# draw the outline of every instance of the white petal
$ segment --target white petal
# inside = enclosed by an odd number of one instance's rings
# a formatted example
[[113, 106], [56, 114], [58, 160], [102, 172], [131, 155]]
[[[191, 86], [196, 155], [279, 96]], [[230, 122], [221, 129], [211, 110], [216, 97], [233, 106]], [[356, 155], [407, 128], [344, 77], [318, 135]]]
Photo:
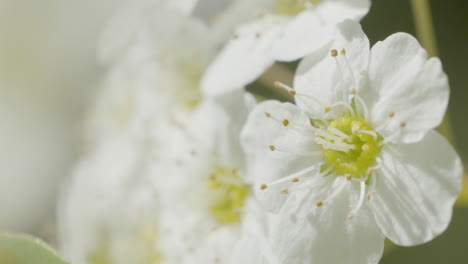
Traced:
[[[448, 81], [438, 58], [432, 58], [428, 60], [426, 52], [413, 36], [403, 33], [397, 33], [378, 43], [371, 50], [371, 61], [369, 69], [369, 92], [367, 101], [371, 103], [370, 108], [372, 122], [377, 126], [389, 120], [387, 125], [381, 134], [385, 136], [389, 136], [400, 132], [398, 140], [405, 143], [411, 143], [421, 140], [427, 132], [441, 123], [448, 103], [449, 91]], [[389, 118], [389, 113], [394, 113], [394, 118]]]
[[[347, 219], [355, 200], [349, 189], [356, 191], [348, 185], [336, 198], [320, 207], [316, 207], [315, 203], [320, 196], [312, 194], [308, 199], [301, 200], [303, 210], [311, 212], [307, 220], [303, 214], [295, 214], [290, 209], [296, 206], [287, 202], [283, 208], [279, 222], [273, 226], [273, 249], [279, 256], [282, 263], [295, 264], [323, 263], [346, 264], [371, 264], [378, 263], [383, 251], [383, 244], [384, 238], [374, 221], [367, 204], [365, 203], [353, 219]], [[316, 193], [326, 193], [320, 190]]]
[[408, 145], [395, 145], [383, 150], [383, 168], [378, 172], [376, 190], [374, 197], [370, 202], [374, 212], [377, 223], [385, 235], [394, 242], [400, 245], [408, 246], [423, 243], [431, 240], [445, 230], [450, 222], [453, 205], [461, 189], [461, 181], [462, 169], [460, 160], [457, 154], [445, 139], [436, 132], [429, 132], [425, 138], [420, 142]]
[[287, 25], [284, 29], [283, 32], [273, 44], [273, 55], [276, 60], [285, 61], [291, 61], [299, 59], [323, 47], [331, 41], [331, 37], [333, 36], [334, 24], [330, 24], [323, 20], [314, 12], [306, 10], [294, 18]]
[[[298, 93], [312, 96], [318, 99], [319, 103], [305, 96], [297, 95], [296, 100], [297, 104], [302, 108], [307, 110], [313, 117], [318, 117], [323, 114], [323, 108], [339, 101], [347, 101], [349, 93], [358, 86], [357, 82], [361, 79], [361, 73], [366, 71], [369, 63], [369, 40], [358, 23], [348, 20], [339, 24], [333, 43], [329, 46], [304, 58], [299, 65], [294, 80], [294, 86]], [[338, 56], [332, 57], [330, 52], [332, 48], [338, 51]], [[343, 49], [346, 51], [346, 55], [340, 54]]]
[[[291, 184], [291, 180], [287, 180], [281, 183], [269, 187], [265, 190], [260, 190], [260, 185], [269, 183], [279, 179], [283, 178], [307, 168], [315, 166], [317, 170], [321, 159], [321, 153], [318, 145], [313, 140], [313, 134], [308, 117], [296, 106], [288, 103], [281, 103], [274, 101], [266, 101], [256, 106], [250, 115], [244, 128], [241, 135], [241, 139], [243, 147], [248, 156], [249, 175], [253, 176], [256, 184], [254, 187], [261, 202], [270, 210], [277, 211], [282, 205], [288, 195], [280, 195], [281, 190], [287, 188]], [[289, 120], [289, 125], [285, 127], [282, 123], [283, 118]], [[265, 112], [269, 113], [273, 118], [266, 117]], [[271, 151], [269, 146], [274, 146], [275, 150]], [[314, 173], [316, 169], [309, 172]]]
[[346, 19], [358, 21], [365, 16], [368, 12], [370, 8], [371, 4], [371, 0], [330, 0], [326, 1], [321, 1], [317, 6], [316, 12], [324, 19], [329, 23], [338, 23]]
[[191, 14], [198, 2], [198, 0], [166, 0], [168, 3], [169, 7], [174, 8], [174, 9], [179, 11], [184, 14]]
[[241, 89], [246, 85], [254, 81], [275, 62], [271, 54], [271, 47], [282, 27], [284, 19], [280, 17], [267, 16], [263, 19], [251, 23], [240, 28], [236, 33], [236, 38], [231, 39], [210, 66], [202, 79], [201, 86], [206, 95], [214, 96], [228, 92], [237, 89]]

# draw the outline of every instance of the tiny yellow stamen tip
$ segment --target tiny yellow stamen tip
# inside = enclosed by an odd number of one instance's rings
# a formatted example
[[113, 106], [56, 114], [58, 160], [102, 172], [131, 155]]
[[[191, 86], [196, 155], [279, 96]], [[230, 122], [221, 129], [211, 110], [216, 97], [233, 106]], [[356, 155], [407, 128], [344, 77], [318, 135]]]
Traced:
[[270, 145], [269, 148], [271, 151], [275, 151], [276, 149], [274, 145]]
[[289, 193], [288, 189], [285, 189], [281, 191], [281, 194], [288, 194]]
[[282, 123], [285, 127], [289, 125], [289, 120], [285, 119], [282, 121]]
[[295, 178], [291, 181], [294, 182], [298, 182], [300, 180], [297, 178]]
[[325, 113], [329, 113], [331, 111], [331, 107], [327, 106], [325, 108], [324, 106], [324, 111]]
[[352, 89], [350, 93], [353, 95], [357, 94], [356, 93], [356, 90], [354, 89]]
[[350, 213], [347, 218], [348, 220], [352, 220], [354, 217], [354, 215]]
[[369, 192], [367, 195], [367, 200], [369, 200], [373, 197], [372, 196]]
[[267, 112], [264, 113], [266, 117], [270, 118], [271, 116], [271, 114]]
[[336, 49], [332, 49], [331, 51], [331, 55], [332, 57], [336, 57], [338, 55], [338, 51]]
[[322, 201], [318, 201], [316, 204], [317, 207], [322, 207], [323, 206], [323, 202]]
[[281, 88], [281, 83], [279, 81], [275, 81], [274, 83], [274, 87], [278, 89]]
[[401, 123], [400, 127], [404, 128], [404, 126], [405, 128], [407, 124], [408, 123], [405, 122]]
[[288, 93], [292, 95], [296, 95], [296, 91], [292, 90], [291, 89]]
[[391, 118], [395, 116], [395, 113], [393, 111], [389, 113], [389, 117]]
[[349, 181], [353, 180], [352, 179], [352, 175], [346, 175], [346, 179]]
[[267, 187], [267, 185], [265, 184], [261, 184], [260, 188], [261, 190], [265, 190]]
[[233, 168], [232, 171], [233, 174], [237, 174], [238, 171], [237, 168]]
[[346, 54], [346, 50], [344, 48], [341, 50], [341, 54], [344, 55]]

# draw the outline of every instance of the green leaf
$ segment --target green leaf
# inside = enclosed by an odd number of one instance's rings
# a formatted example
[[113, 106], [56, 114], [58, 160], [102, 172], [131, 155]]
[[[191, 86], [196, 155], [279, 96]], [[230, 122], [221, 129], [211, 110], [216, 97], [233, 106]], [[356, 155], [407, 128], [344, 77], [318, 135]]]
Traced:
[[66, 264], [68, 263], [60, 259], [54, 251], [45, 243], [37, 238], [21, 234], [16, 234], [0, 233], [0, 264]]

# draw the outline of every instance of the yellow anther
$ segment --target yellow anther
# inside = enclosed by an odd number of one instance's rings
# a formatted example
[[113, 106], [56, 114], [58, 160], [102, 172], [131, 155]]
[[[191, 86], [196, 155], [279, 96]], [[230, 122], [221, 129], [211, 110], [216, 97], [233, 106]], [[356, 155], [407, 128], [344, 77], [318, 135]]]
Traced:
[[271, 151], [275, 151], [276, 149], [274, 145], [270, 145], [269, 148]]
[[346, 174], [346, 179], [349, 181], [353, 180], [352, 179], [352, 175], [348, 174], [347, 176]]
[[323, 206], [323, 202], [322, 201], [318, 201], [316, 204], [317, 207], [322, 207]]
[[341, 50], [341, 54], [344, 55], [346, 54], [346, 50], [344, 48]]
[[261, 184], [260, 188], [261, 190], [265, 190], [267, 187], [267, 185], [265, 184]]
[[329, 113], [331, 111], [331, 107], [327, 106], [325, 108], [324, 106], [324, 111], [325, 113]]
[[283, 121], [282, 119], [282, 123], [285, 127], [289, 125], [289, 120], [288, 119], [284, 119]]
[[288, 189], [285, 189], [281, 191], [281, 194], [288, 194], [289, 193]]
[[372, 196], [369, 192], [367, 195], [367, 200], [369, 200], [373, 197]]
[[264, 113], [266, 117], [270, 118], [271, 116], [271, 114], [267, 112]]
[[280, 89], [281, 87], [281, 83], [279, 81], [275, 81], [274, 83], [274, 87], [277, 89]]
[[395, 116], [395, 113], [393, 111], [389, 113], [389, 117], [391, 118]]
[[336, 49], [332, 49], [331, 51], [331, 55], [332, 57], [336, 57], [338, 55], [338, 51]]
[[407, 124], [408, 123], [405, 122], [401, 123], [400, 127], [404, 128], [404, 126], [405, 128]]
[[291, 181], [294, 182], [298, 182], [300, 180], [297, 178], [295, 178]]
[[294, 90], [289, 90], [288, 93], [292, 95], [296, 95], [296, 91]]

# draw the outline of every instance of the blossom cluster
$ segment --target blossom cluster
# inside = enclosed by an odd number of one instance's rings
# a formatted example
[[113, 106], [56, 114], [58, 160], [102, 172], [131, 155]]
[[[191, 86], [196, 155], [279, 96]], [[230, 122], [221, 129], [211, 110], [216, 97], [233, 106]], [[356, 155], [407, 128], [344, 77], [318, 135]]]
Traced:
[[[449, 95], [448, 81], [438, 58], [430, 58], [413, 36], [398, 32], [371, 47], [359, 23], [369, 10], [371, 0], [235, 0], [209, 23], [193, 13], [198, 4], [196, 0], [139, 0], [126, 2], [112, 19], [102, 36], [98, 49], [99, 59], [108, 69], [85, 124], [83, 153], [63, 194], [58, 217], [60, 246], [64, 257], [76, 264], [238, 263], [293, 264], [378, 263], [382, 255], [385, 237], [398, 245], [409, 246], [427, 242], [443, 232], [450, 222], [453, 205], [460, 191], [462, 168], [459, 157], [447, 141], [434, 130], [441, 122], [447, 107]], [[256, 80], [277, 61], [289, 62], [301, 59], [291, 87], [278, 79], [273, 86], [291, 96], [295, 103], [262, 99], [247, 92], [245, 87]]]

